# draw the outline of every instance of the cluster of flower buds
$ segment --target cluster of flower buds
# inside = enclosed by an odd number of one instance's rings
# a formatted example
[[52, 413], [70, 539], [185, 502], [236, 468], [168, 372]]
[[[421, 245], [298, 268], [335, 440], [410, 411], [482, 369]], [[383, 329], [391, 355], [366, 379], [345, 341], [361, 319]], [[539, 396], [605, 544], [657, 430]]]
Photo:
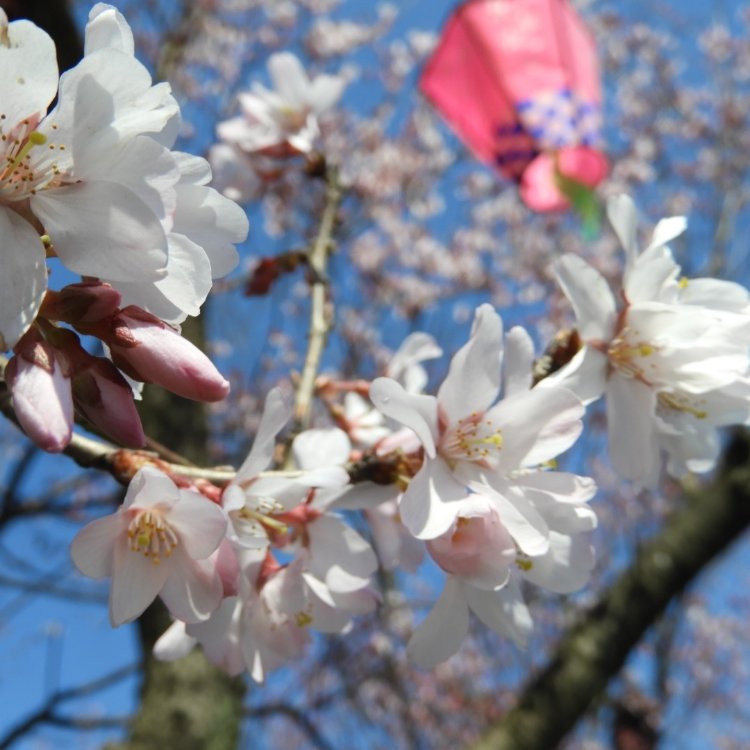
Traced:
[[[70, 441], [75, 411], [85, 421], [120, 444], [129, 447], [143, 447], [145, 438], [134, 400], [134, 389], [124, 375], [141, 383], [156, 383], [186, 398], [204, 401], [217, 401], [227, 396], [229, 385], [206, 356], [170, 326], [151, 314], [135, 306], [120, 307], [122, 296], [108, 284], [94, 281], [69, 285], [59, 291], [48, 291], [35, 322], [16, 344], [4, 373], [19, 423], [30, 438], [46, 451], [62, 451]], [[83, 346], [78, 334], [97, 337], [109, 350], [112, 359], [90, 354]]]

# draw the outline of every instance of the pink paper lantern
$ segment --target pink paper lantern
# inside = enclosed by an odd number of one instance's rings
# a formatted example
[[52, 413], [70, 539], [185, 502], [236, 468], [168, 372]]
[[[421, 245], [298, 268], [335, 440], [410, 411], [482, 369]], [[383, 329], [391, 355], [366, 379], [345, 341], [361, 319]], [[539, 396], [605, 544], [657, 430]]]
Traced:
[[601, 92], [594, 40], [566, 0], [469, 0], [458, 7], [449, 20], [440, 41], [421, 77], [420, 87], [477, 157], [508, 178], [522, 183], [521, 196], [528, 206], [540, 211], [561, 210], [571, 205], [559, 188], [558, 173], [592, 189], [608, 174], [608, 163], [601, 151]]

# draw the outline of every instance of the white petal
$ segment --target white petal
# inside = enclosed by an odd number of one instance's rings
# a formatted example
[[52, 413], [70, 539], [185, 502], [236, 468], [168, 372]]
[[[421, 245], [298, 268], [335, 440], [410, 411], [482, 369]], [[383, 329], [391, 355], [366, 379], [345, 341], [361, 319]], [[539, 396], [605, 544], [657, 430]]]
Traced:
[[537, 471], [519, 476], [515, 481], [527, 487], [535, 489], [550, 495], [558, 502], [565, 503], [579, 503], [588, 501], [596, 494], [597, 486], [592, 478], [559, 471]]
[[88, 174], [97, 167], [97, 160], [107, 156], [108, 152], [137, 135], [149, 134], [164, 146], [171, 146], [179, 123], [179, 107], [173, 97], [168, 84], [152, 85], [151, 77], [147, 69], [130, 54], [111, 47], [97, 50], [88, 55], [73, 68], [62, 75], [60, 81], [59, 103], [47, 119], [59, 126], [57, 132], [64, 142], [71, 142], [76, 173]]
[[309, 93], [309, 101], [315, 113], [319, 115], [328, 110], [336, 104], [340, 98], [347, 84], [346, 80], [343, 76], [319, 75], [311, 82]]
[[174, 661], [183, 657], [190, 653], [197, 642], [196, 638], [187, 634], [185, 630], [185, 623], [177, 620], [162, 634], [155, 644], [153, 650], [153, 654], [155, 658], [161, 661]]
[[325, 466], [345, 464], [349, 459], [351, 451], [351, 443], [347, 434], [342, 429], [335, 428], [331, 429], [310, 429], [300, 434], [294, 439], [292, 447], [294, 457], [299, 468], [305, 470], [312, 470]]
[[449, 658], [458, 651], [468, 631], [469, 621], [469, 613], [461, 583], [458, 578], [450, 575], [446, 577], [445, 587], [440, 597], [428, 616], [411, 636], [407, 649], [408, 656], [418, 665], [424, 668], [431, 668]]
[[177, 164], [181, 176], [180, 185], [207, 185], [211, 180], [212, 175], [211, 166], [205, 158], [184, 152], [176, 151], [172, 150], [171, 153]]
[[38, 234], [31, 226], [13, 211], [0, 206], [0, 266], [3, 270], [0, 274], [0, 351], [5, 351], [13, 347], [30, 326], [36, 316], [47, 287], [47, 274], [44, 249]]
[[682, 234], [687, 228], [687, 219], [682, 216], [675, 216], [662, 219], [657, 224], [653, 233], [651, 242], [644, 252], [648, 252], [652, 248], [658, 247], [666, 245], [674, 239]]
[[98, 2], [90, 11], [85, 31], [85, 41], [84, 54], [88, 55], [101, 48], [112, 48], [117, 49], [130, 55], [134, 55], [134, 40], [132, 32], [123, 15], [114, 7]]
[[376, 378], [370, 388], [370, 398], [377, 409], [387, 416], [410, 428], [417, 435], [429, 457], [435, 457], [435, 442], [438, 432], [438, 400], [431, 396], [407, 393], [400, 384], [389, 378]]
[[656, 244], [642, 253], [628, 269], [625, 274], [624, 283], [625, 296], [630, 303], [642, 301], [663, 299], [666, 292], [670, 291], [668, 285], [676, 281], [680, 271], [669, 250]]
[[570, 447], [581, 433], [584, 409], [579, 399], [572, 392], [565, 389], [549, 387], [517, 392], [514, 396], [503, 400], [487, 413], [487, 419], [501, 430], [504, 442], [499, 454], [499, 467], [508, 470], [541, 464], [557, 456]]
[[439, 390], [437, 396], [441, 411], [450, 423], [455, 423], [475, 412], [482, 414], [496, 400], [500, 389], [503, 339], [503, 331], [502, 320], [491, 305], [485, 303], [476, 309], [474, 324], [470, 339], [452, 358], [448, 373]]
[[270, 55], [267, 66], [275, 89], [289, 106], [301, 108], [308, 103], [310, 92], [310, 81], [299, 59], [291, 53], [283, 52]]
[[134, 305], [147, 310], [166, 322], [180, 323], [188, 315], [197, 315], [212, 286], [211, 267], [205, 252], [197, 245], [181, 235], [170, 233], [168, 237], [168, 259], [165, 277], [152, 282], [116, 282], [117, 289], [122, 294], [123, 306]]
[[206, 620], [218, 607], [221, 601], [223, 590], [220, 578], [216, 573], [213, 562], [209, 560], [194, 560], [184, 555], [177, 555], [172, 560], [170, 574], [160, 592], [160, 596], [173, 616], [187, 623], [192, 623]]
[[630, 197], [626, 195], [619, 195], [609, 199], [607, 203], [607, 212], [610, 222], [626, 253], [628, 264], [634, 260], [636, 251], [636, 239], [637, 219], [635, 205]]
[[121, 534], [114, 546], [114, 559], [112, 585], [110, 592], [109, 608], [111, 624], [115, 627], [132, 621], [138, 617], [153, 601], [161, 590], [169, 574], [171, 559], [164, 560], [159, 564], [155, 564], [140, 552], [131, 550], [126, 536]]
[[291, 416], [292, 406], [279, 388], [273, 388], [267, 395], [261, 420], [251, 451], [238, 471], [233, 482], [238, 483], [251, 479], [267, 468], [271, 461], [275, 447], [276, 437], [286, 424]]
[[400, 381], [409, 393], [421, 393], [427, 384], [427, 374], [420, 362], [442, 356], [442, 350], [437, 344], [432, 336], [423, 332], [415, 332], [406, 337], [390, 361], [385, 372], [386, 376]]
[[58, 78], [58, 69], [54, 42], [48, 34], [30, 21], [20, 20], [7, 25], [8, 42], [0, 45], [0, 65], [2, 72], [0, 79], [0, 107], [5, 119], [0, 131], [7, 132], [7, 128], [14, 127], [24, 119], [44, 115], [57, 90]]
[[720, 309], [741, 312], [747, 312], [750, 305], [750, 295], [747, 289], [738, 283], [710, 278], [690, 279], [680, 296], [680, 303], [707, 307], [711, 309]]
[[590, 346], [584, 346], [566, 366], [544, 378], [537, 384], [536, 388], [556, 387], [560, 386], [571, 391], [586, 405], [600, 398], [604, 393], [608, 368], [608, 358], [606, 354]]
[[331, 506], [331, 510], [371, 510], [385, 502], [392, 501], [401, 493], [394, 485], [382, 485], [369, 482], [362, 482], [353, 485], [340, 495]]
[[580, 589], [587, 583], [595, 563], [594, 549], [587, 534], [574, 537], [550, 532], [550, 551], [544, 556], [530, 559], [531, 567], [522, 569], [523, 578], [550, 591], [563, 594], [571, 593]]
[[227, 521], [219, 506], [199, 493], [189, 490], [180, 490], [180, 499], [171, 509], [167, 517], [167, 521], [179, 535], [181, 545], [188, 556], [195, 559], [204, 559], [213, 553], [218, 547], [226, 532]]
[[[348, 591], [363, 587], [377, 568], [377, 559], [369, 543], [353, 529], [332, 516], [321, 516], [307, 527], [310, 543], [310, 570], [333, 590]], [[357, 586], [351, 581], [339, 576], [339, 571], [361, 580]], [[337, 587], [336, 582], [342, 584]]]
[[523, 488], [510, 486], [506, 483], [489, 477], [493, 484], [488, 486], [488, 483], [471, 483], [472, 489], [484, 495], [492, 500], [499, 513], [503, 524], [507, 529], [522, 551], [530, 555], [544, 554], [548, 548], [549, 529], [545, 520], [542, 516], [523, 494]]
[[534, 345], [527, 331], [520, 326], [516, 326], [509, 331], [505, 338], [504, 387], [504, 399], [518, 392], [529, 390], [532, 384], [534, 352]]
[[126, 533], [127, 517], [121, 513], [115, 513], [91, 522], [78, 533], [71, 544], [70, 553], [73, 561], [78, 569], [86, 576], [97, 579], [111, 576], [113, 569], [113, 551], [115, 543], [118, 537]]
[[173, 230], [187, 236], [204, 249], [211, 263], [212, 279], [220, 278], [226, 275], [236, 267], [239, 257], [234, 245], [245, 240], [249, 230], [249, 222], [244, 210], [214, 189], [206, 186], [179, 183], [177, 187], [177, 208], [174, 218]]
[[615, 373], [610, 377], [607, 388], [607, 410], [609, 451], [613, 466], [619, 475], [648, 488], [656, 486], [660, 471], [660, 457], [654, 429], [653, 418], [655, 406], [655, 394], [649, 387], [636, 380], [623, 377]]
[[508, 585], [501, 589], [494, 591], [489, 591], [467, 588], [466, 597], [470, 608], [485, 625], [499, 634], [509, 637], [520, 647], [525, 647], [533, 628], [533, 624], [530, 613], [524, 601], [515, 579], [511, 577]]
[[157, 507], [163, 510], [173, 506], [180, 498], [180, 491], [168, 475], [153, 467], [147, 466], [138, 471], [130, 483], [121, 508], [126, 509], [131, 507], [142, 508], [150, 508]]
[[576, 318], [576, 325], [580, 335], [586, 341], [598, 339], [608, 341], [612, 332], [616, 316], [616, 306], [614, 298], [607, 282], [599, 272], [578, 256], [568, 254], [558, 259], [554, 265], [555, 274], [558, 282], [573, 307]]
[[444, 461], [440, 457], [433, 459], [426, 459], [421, 469], [412, 479], [399, 504], [399, 509], [402, 521], [412, 534], [420, 539], [432, 539], [447, 531], [455, 519], [460, 507], [460, 503], [468, 494], [465, 486], [457, 481]]
[[122, 185], [101, 181], [95, 181], [39, 192], [31, 199], [32, 209], [52, 239], [56, 252], [67, 267], [76, 273], [116, 281], [154, 280], [163, 276], [167, 261], [167, 239], [160, 222], [151, 209], [137, 196]]

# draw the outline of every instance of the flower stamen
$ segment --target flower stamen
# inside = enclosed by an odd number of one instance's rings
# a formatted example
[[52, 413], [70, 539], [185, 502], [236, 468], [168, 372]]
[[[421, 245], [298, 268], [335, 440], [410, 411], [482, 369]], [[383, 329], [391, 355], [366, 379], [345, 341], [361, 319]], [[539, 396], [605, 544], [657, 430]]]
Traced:
[[158, 565], [161, 561], [161, 557], [169, 558], [178, 544], [178, 537], [169, 524], [157, 512], [145, 511], [138, 514], [131, 522], [128, 528], [127, 534], [130, 541], [130, 550], [136, 552], [140, 552], [145, 557], [150, 558], [153, 564]]

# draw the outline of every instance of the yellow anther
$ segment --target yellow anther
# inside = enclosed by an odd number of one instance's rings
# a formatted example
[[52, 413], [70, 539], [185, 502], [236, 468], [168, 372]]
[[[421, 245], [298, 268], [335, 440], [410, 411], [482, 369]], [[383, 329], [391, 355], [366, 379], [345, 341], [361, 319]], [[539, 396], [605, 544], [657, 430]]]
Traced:
[[312, 616], [305, 612], [301, 611], [295, 614], [295, 621], [298, 627], [304, 627], [312, 623], [313, 619]]
[[689, 279], [688, 278], [684, 276], [680, 278], [678, 282], [678, 286], [680, 289], [684, 289], [688, 287], [689, 283]]
[[42, 145], [46, 143], [47, 139], [46, 135], [38, 131], [33, 131], [28, 138], [29, 142], [35, 145]]
[[266, 527], [270, 528], [278, 532], [283, 534], [288, 531], [288, 525], [270, 516], [248, 507], [244, 506], [239, 512], [239, 516], [244, 520], [255, 521]]
[[533, 567], [533, 562], [529, 559], [525, 559], [517, 558], [515, 562], [518, 568], [525, 572], [530, 571]]

